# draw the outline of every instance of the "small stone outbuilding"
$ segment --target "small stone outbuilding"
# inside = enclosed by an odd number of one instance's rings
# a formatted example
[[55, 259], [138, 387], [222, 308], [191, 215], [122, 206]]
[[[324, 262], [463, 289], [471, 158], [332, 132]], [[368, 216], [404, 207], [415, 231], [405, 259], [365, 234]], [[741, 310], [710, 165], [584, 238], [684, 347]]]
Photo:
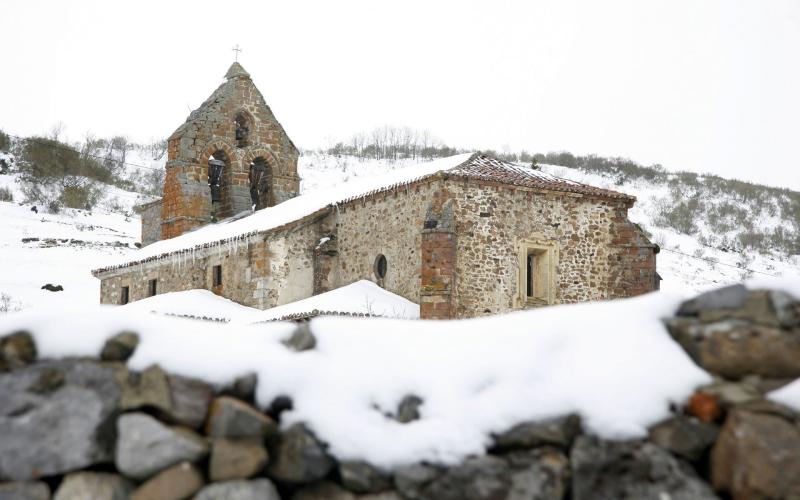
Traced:
[[[101, 281], [101, 303], [119, 304], [166, 292], [203, 288], [248, 306], [266, 309], [300, 300], [365, 279], [420, 305], [421, 318], [466, 318], [548, 305], [634, 296], [657, 289], [656, 256], [658, 249], [626, 215], [636, 198], [625, 194], [561, 179], [536, 170], [477, 153], [460, 155], [400, 170], [367, 188], [350, 192], [298, 195], [297, 150], [240, 64], [234, 63], [226, 75], [227, 81], [170, 137], [166, 179], [158, 220], [157, 202], [143, 210], [143, 249], [123, 263], [93, 271]], [[160, 227], [160, 241], [154, 242], [155, 227]]]

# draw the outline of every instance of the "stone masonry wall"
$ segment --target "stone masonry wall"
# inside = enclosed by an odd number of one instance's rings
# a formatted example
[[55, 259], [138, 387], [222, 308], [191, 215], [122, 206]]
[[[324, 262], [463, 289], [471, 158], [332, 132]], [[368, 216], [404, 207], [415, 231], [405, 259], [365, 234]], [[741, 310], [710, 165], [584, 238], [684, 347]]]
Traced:
[[[420, 303], [421, 237], [428, 202], [441, 185], [441, 180], [402, 189], [397, 192], [380, 195], [356, 204], [339, 208], [335, 214], [338, 238], [338, 287], [363, 279], [371, 280], [391, 292], [404, 297], [416, 303]], [[374, 274], [375, 259], [380, 253], [386, 257], [388, 266], [385, 278], [380, 281]]]
[[[249, 165], [255, 159], [262, 158], [268, 166], [267, 177], [269, 188], [259, 203], [261, 207], [274, 205], [297, 195], [299, 191], [299, 178], [297, 174], [298, 151], [264, 101], [263, 97], [244, 70], [236, 71], [232, 67], [227, 81], [214, 92], [209, 99], [190, 115], [186, 123], [177, 129], [169, 139], [167, 170], [164, 188], [161, 237], [165, 239], [177, 236], [191, 229], [235, 214], [250, 208], [251, 202], [249, 191]], [[224, 153], [226, 163], [220, 184], [221, 202], [212, 203], [208, 180], [208, 159], [218, 151]], [[246, 142], [237, 142], [235, 119], [238, 113], [247, 118], [249, 129]]]
[[[457, 317], [500, 313], [526, 306], [518, 300], [519, 268], [519, 241], [535, 237], [557, 242], [559, 251], [556, 278], [555, 303], [569, 303], [633, 295], [642, 288], [627, 288], [618, 281], [621, 267], [629, 265], [629, 261], [616, 259], [620, 252], [615, 240], [626, 211], [622, 201], [595, 199], [560, 193], [527, 191], [500, 185], [478, 185], [474, 183], [448, 182], [447, 188], [456, 202], [455, 216], [458, 239], [456, 270]], [[652, 248], [648, 247], [646, 251], [652, 254]]]
[[148, 245], [160, 239], [161, 223], [162, 200], [160, 199], [134, 208], [140, 214], [142, 223], [141, 240], [142, 247]]
[[[311, 296], [313, 292], [313, 246], [309, 243], [315, 240], [318, 230], [316, 223], [311, 223], [276, 234], [251, 236], [243, 240], [162, 259], [122, 269], [104, 272], [101, 276], [101, 304], [120, 304], [121, 287], [129, 286], [129, 302], [149, 297], [148, 282], [152, 279], [157, 279], [157, 294], [195, 289], [206, 289], [241, 304], [262, 309], [277, 306]], [[217, 265], [222, 265], [222, 285], [213, 287], [213, 268]]]

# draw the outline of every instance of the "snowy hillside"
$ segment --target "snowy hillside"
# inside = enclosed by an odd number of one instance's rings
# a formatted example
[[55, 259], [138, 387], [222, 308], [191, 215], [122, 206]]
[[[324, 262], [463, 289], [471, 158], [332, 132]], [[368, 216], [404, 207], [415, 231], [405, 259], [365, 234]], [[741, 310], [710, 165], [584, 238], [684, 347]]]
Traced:
[[[162, 171], [165, 159], [162, 153], [152, 146], [129, 146], [125, 153], [126, 166], [121, 174], [127, 189], [108, 185], [101, 200], [94, 210], [63, 209], [57, 213], [49, 213], [40, 205], [35, 213], [22, 191], [19, 174], [0, 175], [0, 190], [6, 189], [14, 201], [0, 201], [0, 247], [7, 269], [0, 279], [0, 310], [16, 310], [55, 303], [96, 303], [99, 296], [99, 281], [90, 275], [90, 271], [134, 252], [140, 235], [140, 221], [132, 206], [151, 199], [153, 177]], [[800, 276], [800, 255], [789, 255], [779, 252], [737, 252], [718, 245], [721, 236], [697, 220], [698, 231], [692, 236], [663, 225], [661, 218], [665, 203], [671, 203], [671, 187], [667, 184], [638, 180], [621, 182], [616, 178], [558, 166], [542, 165], [542, 170], [557, 176], [634, 195], [639, 199], [629, 217], [645, 228], [662, 248], [657, 261], [663, 289], [685, 293], [694, 292], [759, 276]], [[361, 181], [415, 164], [413, 160], [363, 160], [350, 156], [306, 153], [299, 160], [302, 193], [331, 189], [342, 182]], [[787, 222], [766, 214], [759, 223], [767, 226], [779, 226]], [[63, 286], [64, 292], [49, 292], [40, 288], [47, 283]], [[727, 240], [734, 240], [739, 229], [733, 223]], [[718, 202], [735, 203], [723, 194], [717, 194]], [[6, 161], [13, 166], [13, 156], [5, 155]], [[119, 152], [111, 151], [112, 157], [119, 160]], [[753, 210], [740, 203], [742, 209]]]
[[[105, 186], [103, 197], [92, 211], [64, 208], [53, 214], [40, 204], [28, 202], [22, 188], [21, 176], [13, 171], [14, 157], [6, 154], [5, 160], [12, 165], [12, 172], [0, 176], [0, 189], [14, 201], [0, 201], [0, 251], [6, 269], [0, 281], [0, 312], [21, 310], [36, 306], [86, 304], [97, 303], [99, 295], [99, 281], [90, 274], [90, 270], [135, 251], [140, 235], [140, 220], [133, 210], [134, 205], [152, 199], [147, 196], [113, 186]], [[150, 166], [135, 150], [130, 161]], [[51, 292], [40, 288], [47, 284], [63, 287], [63, 291]]]

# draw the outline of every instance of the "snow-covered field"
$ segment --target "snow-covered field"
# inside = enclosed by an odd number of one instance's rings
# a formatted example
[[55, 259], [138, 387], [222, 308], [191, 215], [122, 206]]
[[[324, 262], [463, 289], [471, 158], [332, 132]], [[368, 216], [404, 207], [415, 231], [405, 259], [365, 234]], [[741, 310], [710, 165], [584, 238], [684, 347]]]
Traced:
[[[90, 275], [90, 270], [127, 259], [136, 259], [135, 245], [140, 236], [140, 221], [132, 209], [133, 205], [150, 200], [147, 196], [110, 187], [100, 206], [91, 212], [70, 209], [54, 214], [31, 211], [32, 205], [25, 203], [17, 175], [0, 175], [0, 188], [7, 187], [14, 196], [14, 202], [0, 202], [0, 250], [6, 267], [0, 279], [0, 309], [15, 310], [61, 302], [95, 304], [99, 296], [99, 281]], [[662, 248], [657, 260], [663, 290], [684, 293], [692, 293], [758, 276], [792, 276], [800, 279], [800, 256], [753, 254], [744, 255], [702, 245], [699, 239], [656, 224], [658, 210], [668, 193], [668, 187], [641, 181], [617, 185], [612, 179], [563, 167], [542, 165], [545, 172], [568, 179], [635, 195], [639, 200], [630, 213], [631, 219], [647, 228]], [[350, 187], [368, 185], [378, 176], [408, 168], [414, 161], [361, 161], [352, 157], [307, 153], [300, 157], [301, 192], [306, 193], [318, 192], [322, 200], [351, 189], [334, 189], [343, 183]], [[144, 151], [134, 150], [128, 153], [127, 162], [149, 168], [163, 168], [164, 159], [152, 160]], [[64, 292], [49, 292], [40, 288], [47, 283], [64, 286]], [[763, 220], [764, 225], [781, 224], [775, 220]], [[701, 233], [710, 229], [701, 227]]]

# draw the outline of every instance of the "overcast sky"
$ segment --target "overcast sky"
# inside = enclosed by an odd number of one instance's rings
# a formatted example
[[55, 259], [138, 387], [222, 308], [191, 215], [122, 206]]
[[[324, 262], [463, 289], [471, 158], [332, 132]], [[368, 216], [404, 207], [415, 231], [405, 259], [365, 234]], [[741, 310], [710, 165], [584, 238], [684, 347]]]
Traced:
[[404, 125], [427, 129], [447, 143], [459, 147], [586, 153], [629, 157], [645, 164], [660, 163], [669, 169], [705, 171], [800, 190], [800, 0], [537, 1], [279, 1], [77, 1], [5, 0], [0, 8], [0, 128], [15, 134], [43, 133], [61, 120], [70, 139], [77, 140], [88, 130], [100, 136], [123, 134], [138, 142], [168, 136], [220, 83], [233, 58], [232, 45], [242, 45], [241, 61], [296, 144], [305, 148], [318, 147], [381, 124]]

